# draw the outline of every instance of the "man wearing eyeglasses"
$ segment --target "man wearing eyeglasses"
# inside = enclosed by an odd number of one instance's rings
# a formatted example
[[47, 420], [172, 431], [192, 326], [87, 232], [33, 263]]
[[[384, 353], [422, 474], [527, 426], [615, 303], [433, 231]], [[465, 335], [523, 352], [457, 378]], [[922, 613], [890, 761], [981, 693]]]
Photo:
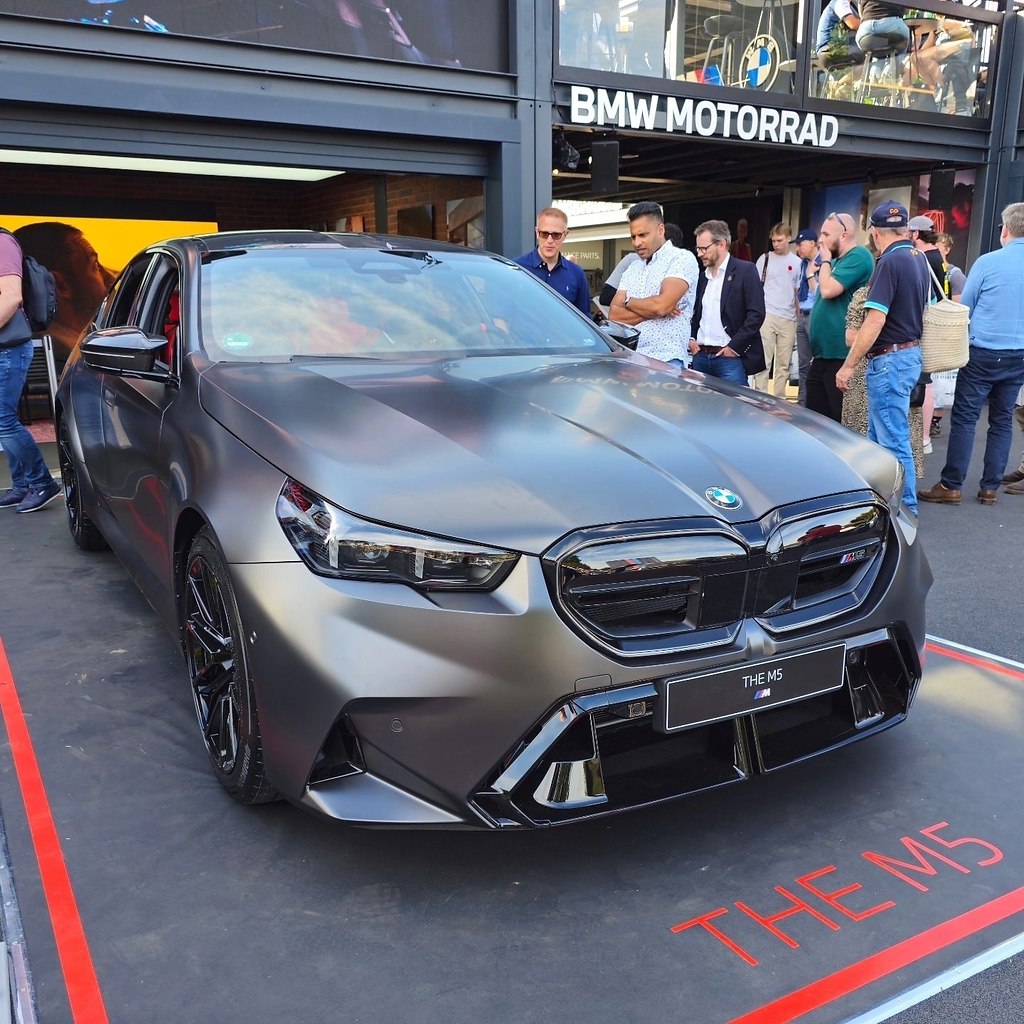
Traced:
[[635, 351], [683, 369], [686, 362], [686, 349], [693, 298], [693, 289], [699, 273], [695, 257], [687, 249], [675, 246], [667, 237], [662, 208], [656, 202], [644, 201], [631, 206], [627, 214], [634, 248], [639, 258], [625, 269], [609, 308], [609, 319], [639, 328], [640, 335]]
[[561, 249], [568, 233], [568, 217], [562, 210], [549, 206], [538, 213], [535, 229], [537, 248], [515, 259], [516, 263], [528, 270], [572, 303], [588, 317], [591, 313], [591, 301], [589, 287], [584, 271], [576, 264], [562, 256]]
[[755, 264], [730, 256], [730, 232], [727, 224], [719, 220], [709, 220], [695, 228], [696, 252], [705, 269], [699, 280], [688, 346], [693, 358], [692, 369], [741, 385], [747, 385], [747, 377], [765, 371], [765, 355], [760, 333], [765, 317], [764, 294]]
[[870, 281], [874, 268], [874, 259], [866, 247], [857, 243], [856, 223], [851, 213], [833, 212], [823, 222], [820, 233], [817, 266], [818, 299], [813, 305], [808, 325], [812, 356], [806, 383], [806, 408], [842, 423], [843, 394], [836, 385], [836, 374], [846, 359], [848, 352], [846, 341], [846, 315], [853, 293]]

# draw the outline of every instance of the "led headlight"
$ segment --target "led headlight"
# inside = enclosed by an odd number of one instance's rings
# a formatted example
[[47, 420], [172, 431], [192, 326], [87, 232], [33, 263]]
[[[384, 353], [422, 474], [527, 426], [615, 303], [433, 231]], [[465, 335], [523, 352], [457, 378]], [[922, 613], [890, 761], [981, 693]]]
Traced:
[[326, 577], [403, 583], [425, 590], [493, 590], [509, 575], [518, 557], [516, 553], [412, 533], [363, 520], [331, 504], [293, 480], [287, 480], [275, 505], [277, 518], [294, 549], [313, 572]]

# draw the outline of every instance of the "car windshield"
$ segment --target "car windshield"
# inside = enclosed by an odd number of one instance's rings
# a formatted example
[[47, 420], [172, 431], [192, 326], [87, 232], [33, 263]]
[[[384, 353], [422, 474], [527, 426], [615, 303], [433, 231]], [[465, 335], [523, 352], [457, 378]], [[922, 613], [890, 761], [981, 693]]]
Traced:
[[203, 263], [201, 283], [202, 341], [209, 358], [220, 361], [272, 361], [311, 357], [392, 359], [445, 354], [574, 353], [607, 351], [614, 346], [589, 321], [528, 272], [490, 256], [475, 252], [325, 247], [281, 247], [214, 253]]

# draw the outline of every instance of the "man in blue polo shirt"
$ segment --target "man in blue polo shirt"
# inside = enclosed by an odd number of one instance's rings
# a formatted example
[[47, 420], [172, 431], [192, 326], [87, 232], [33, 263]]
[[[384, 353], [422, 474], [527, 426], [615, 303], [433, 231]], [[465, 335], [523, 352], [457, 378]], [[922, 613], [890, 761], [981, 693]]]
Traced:
[[865, 302], [865, 319], [836, 378], [836, 388], [845, 393], [861, 357], [868, 357], [866, 380], [869, 409], [868, 436], [898, 457], [904, 468], [903, 503], [917, 515], [916, 471], [910, 444], [909, 410], [911, 393], [920, 376], [922, 363], [920, 345], [924, 307], [930, 300], [931, 286], [927, 260], [908, 237], [908, 210], [894, 199], [879, 204], [871, 214], [869, 228], [871, 240], [879, 255]]
[[550, 206], [540, 211], [537, 217], [535, 231], [538, 247], [515, 259], [516, 263], [528, 270], [576, 306], [588, 317], [591, 313], [591, 301], [587, 277], [579, 266], [561, 255], [562, 246], [568, 233], [568, 217], [562, 210]]
[[1020, 479], [1015, 472], [1004, 477], [1012, 440], [1014, 405], [1024, 378], [1024, 203], [1014, 203], [1003, 209], [1000, 227], [1000, 249], [981, 255], [971, 269], [960, 300], [971, 309], [969, 360], [958, 372], [946, 459], [940, 479], [932, 488], [918, 492], [921, 500], [953, 506], [961, 502], [961, 488], [967, 474], [978, 420], [986, 403], [988, 407], [988, 428], [978, 500], [983, 505], [994, 505], [1000, 480], [1010, 483], [1008, 493], [1024, 493], [1016, 482]]

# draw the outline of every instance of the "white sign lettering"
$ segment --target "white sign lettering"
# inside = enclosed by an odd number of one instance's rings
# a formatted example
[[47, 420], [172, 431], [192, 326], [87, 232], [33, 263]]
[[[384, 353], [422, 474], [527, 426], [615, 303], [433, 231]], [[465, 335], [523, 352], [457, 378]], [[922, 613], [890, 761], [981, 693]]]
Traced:
[[572, 86], [570, 117], [572, 125], [612, 125], [621, 128], [723, 138], [825, 148], [833, 147], [838, 139], [839, 123], [835, 116], [720, 101], [653, 95], [637, 95], [630, 91], [613, 91], [585, 86]]

